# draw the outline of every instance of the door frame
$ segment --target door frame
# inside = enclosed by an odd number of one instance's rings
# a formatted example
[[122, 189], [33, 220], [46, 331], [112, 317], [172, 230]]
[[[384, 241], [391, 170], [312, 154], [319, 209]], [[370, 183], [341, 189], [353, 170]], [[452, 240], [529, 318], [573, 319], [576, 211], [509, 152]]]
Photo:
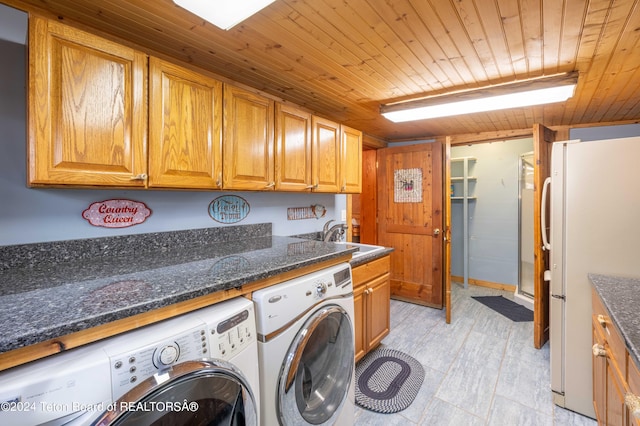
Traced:
[[548, 320], [549, 316], [548, 291], [545, 292], [543, 276], [546, 265], [541, 243], [541, 226], [540, 222], [541, 200], [541, 190], [545, 177], [549, 175], [551, 144], [558, 137], [564, 137], [564, 132], [568, 137], [568, 130], [556, 132], [539, 124], [534, 124], [533, 128], [487, 134], [451, 136], [446, 137], [444, 145], [443, 165], [445, 186], [443, 191], [445, 215], [444, 219], [445, 227], [444, 232], [445, 236], [443, 262], [444, 280], [445, 286], [446, 322], [451, 323], [451, 245], [451, 203], [446, 188], [450, 187], [451, 168], [450, 159], [452, 145], [475, 144], [497, 141], [505, 141], [528, 137], [533, 138], [534, 154], [534, 278], [534, 326], [533, 347], [540, 349], [548, 339]]

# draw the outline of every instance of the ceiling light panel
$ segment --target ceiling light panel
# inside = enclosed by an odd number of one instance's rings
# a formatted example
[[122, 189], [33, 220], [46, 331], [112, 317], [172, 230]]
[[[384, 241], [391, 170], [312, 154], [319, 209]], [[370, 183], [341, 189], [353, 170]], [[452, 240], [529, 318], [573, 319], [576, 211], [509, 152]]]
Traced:
[[276, 0], [173, 0], [174, 3], [220, 28], [227, 30], [248, 18], [275, 1]]
[[393, 122], [402, 122], [474, 113], [529, 106], [565, 101], [573, 96], [578, 76], [576, 72], [497, 86], [493, 87], [421, 99], [394, 104], [381, 106], [381, 114]]

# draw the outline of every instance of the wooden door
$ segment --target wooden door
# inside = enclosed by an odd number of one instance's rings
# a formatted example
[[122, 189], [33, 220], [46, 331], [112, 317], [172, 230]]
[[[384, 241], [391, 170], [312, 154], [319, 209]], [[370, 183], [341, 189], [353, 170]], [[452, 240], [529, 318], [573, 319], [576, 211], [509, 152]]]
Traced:
[[362, 152], [362, 190], [360, 194], [355, 194], [351, 196], [354, 200], [354, 205], [358, 205], [357, 215], [354, 207], [354, 217], [357, 216], [360, 226], [359, 230], [360, 234], [360, 242], [364, 243], [377, 245], [377, 168], [377, 150], [366, 150]]
[[443, 197], [445, 212], [443, 236], [444, 242], [444, 293], [445, 315], [446, 323], [451, 323], [451, 312], [452, 308], [451, 303], [451, 198], [449, 190], [451, 187], [451, 138], [447, 136], [444, 148], [444, 159], [443, 163], [444, 167], [444, 187], [447, 195]]
[[378, 164], [378, 244], [396, 249], [391, 255], [391, 297], [397, 299], [438, 308], [443, 307], [442, 264], [442, 180], [442, 142], [436, 142], [389, 148], [378, 150], [379, 157]]
[[28, 181], [30, 185], [49, 184], [97, 186], [145, 187], [146, 183], [147, 167], [146, 137], [147, 133], [146, 85], [147, 75], [147, 56], [143, 53], [51, 20], [31, 15], [29, 26], [29, 125], [29, 156]]
[[341, 125], [341, 132], [340, 167], [340, 192], [345, 193], [360, 193], [362, 189], [362, 132], [344, 125]]
[[252, 190], [266, 190], [275, 188], [274, 173], [274, 101], [255, 93], [231, 86], [225, 84], [224, 89], [223, 152], [224, 163], [223, 174], [223, 189]]
[[311, 114], [298, 108], [277, 102], [275, 128], [276, 137], [275, 150], [275, 190], [286, 191], [308, 191], [312, 190], [311, 173], [312, 169]]
[[340, 177], [340, 167], [339, 163], [341, 138], [340, 137], [340, 125], [332, 121], [320, 117], [312, 116], [312, 137], [313, 151], [312, 168], [313, 190], [317, 192], [339, 193], [340, 189], [339, 181]]
[[545, 179], [550, 176], [551, 146], [557, 138], [556, 132], [537, 123], [533, 128], [534, 160], [534, 347], [540, 348], [549, 340], [549, 283], [544, 280], [544, 271], [548, 269], [549, 256], [547, 251], [542, 251], [542, 234], [541, 223], [542, 201], [542, 190]]
[[193, 71], [151, 56], [150, 61], [149, 160], [149, 187], [209, 189], [222, 189], [222, 83], [216, 80]]

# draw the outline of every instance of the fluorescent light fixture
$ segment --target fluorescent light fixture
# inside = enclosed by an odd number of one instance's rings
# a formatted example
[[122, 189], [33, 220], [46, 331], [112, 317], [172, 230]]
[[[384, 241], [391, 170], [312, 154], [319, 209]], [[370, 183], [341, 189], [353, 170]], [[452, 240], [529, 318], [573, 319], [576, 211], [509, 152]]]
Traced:
[[251, 16], [275, 1], [276, 0], [173, 0], [174, 3], [183, 8], [206, 20], [219, 28], [227, 30]]
[[394, 122], [402, 122], [489, 111], [544, 104], [565, 101], [573, 96], [578, 77], [578, 72], [561, 74], [524, 81], [499, 85], [482, 89], [466, 91], [380, 106], [381, 115]]

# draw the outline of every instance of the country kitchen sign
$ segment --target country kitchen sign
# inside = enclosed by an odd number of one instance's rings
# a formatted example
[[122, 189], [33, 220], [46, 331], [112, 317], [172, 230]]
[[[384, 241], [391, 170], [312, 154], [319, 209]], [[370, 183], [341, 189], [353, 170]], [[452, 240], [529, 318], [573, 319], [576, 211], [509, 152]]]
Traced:
[[82, 217], [88, 221], [92, 226], [111, 228], [124, 228], [142, 223], [151, 215], [151, 211], [144, 203], [125, 199], [113, 199], [93, 203], [82, 213]]

